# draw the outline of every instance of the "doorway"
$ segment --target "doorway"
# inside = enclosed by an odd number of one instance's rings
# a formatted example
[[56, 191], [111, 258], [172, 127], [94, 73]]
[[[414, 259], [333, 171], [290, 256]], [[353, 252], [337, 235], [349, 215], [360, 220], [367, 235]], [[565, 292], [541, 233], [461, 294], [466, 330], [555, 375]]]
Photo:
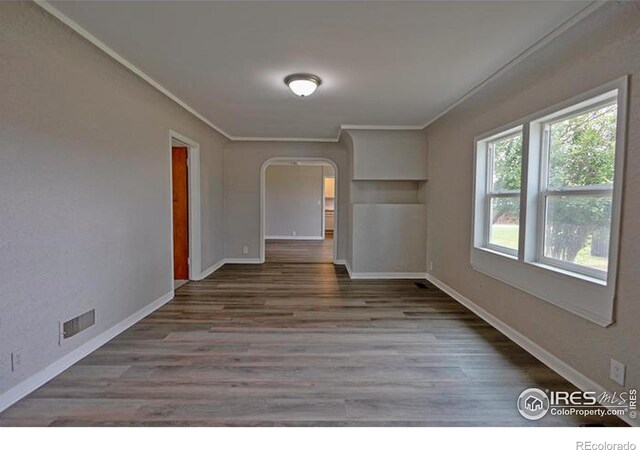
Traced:
[[174, 145], [172, 148], [172, 187], [173, 239], [173, 257], [174, 289], [185, 283], [189, 280], [189, 198], [188, 161], [188, 147], [184, 146]]
[[171, 247], [171, 279], [175, 290], [190, 280], [200, 279], [201, 272], [200, 263], [200, 201], [199, 144], [171, 130], [170, 134], [171, 176], [171, 232], [170, 237]]
[[335, 217], [335, 177], [332, 170], [323, 172], [323, 208], [323, 227], [325, 239], [334, 239]]
[[332, 161], [322, 158], [272, 158], [264, 163], [261, 172], [261, 262], [294, 263], [335, 263], [337, 259], [337, 167]]

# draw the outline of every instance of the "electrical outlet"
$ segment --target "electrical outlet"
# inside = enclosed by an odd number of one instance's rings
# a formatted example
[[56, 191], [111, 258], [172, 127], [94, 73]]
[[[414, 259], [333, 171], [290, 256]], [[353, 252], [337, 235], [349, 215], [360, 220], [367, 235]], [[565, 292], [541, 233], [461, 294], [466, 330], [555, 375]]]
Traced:
[[433, 271], [433, 262], [431, 261], [429, 261], [428, 265], [428, 269], [429, 271]]
[[249, 253], [249, 249], [248, 246], [244, 245], [242, 250], [243, 252], [243, 254], [247, 254]]
[[24, 359], [23, 351], [22, 349], [18, 349], [13, 351], [11, 355], [12, 369], [13, 372], [16, 372], [20, 370], [22, 365], [23, 365]]
[[625, 382], [625, 372], [626, 368], [624, 364], [616, 360], [612, 359], [610, 361], [610, 378], [615, 382], [623, 386]]
[[292, 233], [293, 236], [296, 236], [297, 234], [298, 233], [294, 230]]

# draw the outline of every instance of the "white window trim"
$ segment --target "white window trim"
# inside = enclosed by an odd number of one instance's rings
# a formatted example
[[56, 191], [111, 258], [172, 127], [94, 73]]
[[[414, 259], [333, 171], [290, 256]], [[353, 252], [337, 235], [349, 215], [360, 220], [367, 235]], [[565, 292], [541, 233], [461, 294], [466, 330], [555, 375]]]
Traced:
[[[607, 326], [614, 322], [613, 314], [618, 262], [622, 191], [626, 142], [628, 75], [499, 128], [483, 134], [475, 139], [473, 222], [471, 245], [471, 263], [474, 269], [508, 284], [602, 326]], [[613, 196], [608, 270], [604, 278], [603, 272], [574, 265], [544, 257], [541, 252], [543, 228], [539, 224], [543, 217], [542, 211], [540, 162], [543, 155], [541, 137], [544, 124], [567, 115], [564, 110], [571, 108], [570, 116], [574, 114], [582, 107], [589, 109], [606, 98], [609, 93], [617, 90], [617, 120], [615, 162], [615, 174], [613, 187], [591, 186], [583, 189], [582, 193], [612, 192]], [[519, 252], [507, 251], [502, 247], [488, 244], [486, 200], [488, 192], [487, 177], [487, 144], [521, 129], [523, 137], [523, 178], [520, 201], [520, 215]], [[581, 188], [566, 189], [566, 195], [579, 192]]]

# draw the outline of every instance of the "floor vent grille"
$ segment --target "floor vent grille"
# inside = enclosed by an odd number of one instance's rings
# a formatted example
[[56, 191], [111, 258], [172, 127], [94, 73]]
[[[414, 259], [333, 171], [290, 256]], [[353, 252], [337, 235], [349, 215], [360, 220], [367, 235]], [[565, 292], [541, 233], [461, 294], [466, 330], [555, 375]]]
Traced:
[[425, 283], [421, 282], [416, 282], [415, 285], [417, 288], [422, 289], [428, 289], [428, 287]]

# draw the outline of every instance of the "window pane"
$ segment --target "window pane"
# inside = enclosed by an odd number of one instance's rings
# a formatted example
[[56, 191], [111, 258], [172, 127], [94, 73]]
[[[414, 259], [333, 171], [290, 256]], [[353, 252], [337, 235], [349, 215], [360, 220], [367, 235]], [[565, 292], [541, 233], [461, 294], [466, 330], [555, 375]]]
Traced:
[[612, 104], [554, 123], [550, 125], [548, 185], [552, 188], [571, 186], [609, 185], [613, 183], [614, 171], [617, 105]]
[[489, 243], [517, 250], [519, 238], [519, 197], [495, 197], [491, 199], [491, 219]]
[[547, 198], [545, 233], [544, 242], [544, 255], [547, 257], [605, 271], [607, 270], [608, 260], [612, 197], [580, 196], [551, 196]]
[[511, 190], [520, 190], [521, 182], [522, 142], [522, 137], [519, 133], [518, 135], [505, 138], [492, 143], [492, 166], [493, 170], [492, 191]]

